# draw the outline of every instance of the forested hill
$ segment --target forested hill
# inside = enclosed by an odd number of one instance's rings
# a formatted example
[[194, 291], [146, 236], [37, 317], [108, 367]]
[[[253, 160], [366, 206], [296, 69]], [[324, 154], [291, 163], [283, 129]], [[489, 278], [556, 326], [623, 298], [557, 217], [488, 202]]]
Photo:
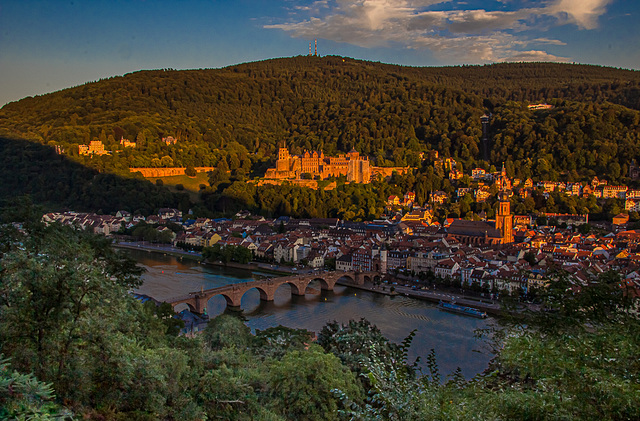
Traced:
[[[581, 178], [598, 174], [620, 182], [631, 158], [639, 156], [640, 72], [594, 66], [550, 63], [523, 63], [431, 68], [406, 67], [335, 57], [303, 57], [267, 60], [219, 69], [178, 71], [170, 70], [142, 71], [8, 104], [0, 110], [0, 135], [27, 138], [44, 144], [61, 145], [69, 156], [78, 155], [78, 145], [100, 138], [109, 150], [122, 152], [104, 158], [77, 158], [98, 170], [125, 173], [129, 166], [216, 166], [223, 158], [232, 171], [239, 166], [245, 168], [273, 158], [276, 145], [285, 140], [295, 154], [308, 150], [322, 150], [329, 155], [354, 148], [371, 158], [375, 165], [420, 165], [419, 154], [433, 148], [443, 156], [455, 156], [465, 169], [506, 162], [509, 176], [541, 178]], [[490, 132], [492, 144], [489, 162], [481, 162], [480, 146], [481, 128], [479, 117], [486, 113], [492, 113]], [[530, 112], [525, 105], [546, 102], [555, 106], [554, 110]], [[123, 150], [118, 141], [123, 137], [138, 142], [137, 148]], [[168, 146], [159, 140], [167, 135], [177, 138], [179, 144]]]

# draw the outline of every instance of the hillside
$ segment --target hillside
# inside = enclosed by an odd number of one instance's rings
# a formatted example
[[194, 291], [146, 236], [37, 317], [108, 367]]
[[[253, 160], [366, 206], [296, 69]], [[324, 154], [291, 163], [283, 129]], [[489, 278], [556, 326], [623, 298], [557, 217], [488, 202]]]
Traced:
[[[221, 69], [141, 71], [7, 104], [0, 111], [0, 135], [31, 140], [49, 146], [60, 145], [71, 159], [96, 170], [128, 176], [128, 167], [219, 166], [230, 170], [234, 181], [261, 175], [274, 159], [276, 146], [284, 141], [295, 155], [307, 150], [322, 150], [329, 156], [355, 148], [379, 166], [422, 166], [420, 153], [435, 149], [442, 157], [454, 156], [464, 169], [505, 164], [510, 177], [581, 181], [597, 175], [615, 183], [627, 182], [628, 164], [640, 155], [640, 72], [594, 66], [550, 63], [517, 63], [476, 66], [430, 68], [406, 67], [335, 57], [293, 57], [239, 65]], [[94, 158], [78, 155], [78, 146], [99, 138], [115, 154]], [[491, 113], [488, 161], [482, 159], [480, 115]], [[534, 112], [526, 109], [529, 103], [550, 103], [554, 109]], [[122, 137], [138, 143], [136, 148], [124, 148], [119, 142]], [[169, 135], [179, 140], [170, 146], [160, 140]], [[426, 167], [419, 172], [426, 176]]]

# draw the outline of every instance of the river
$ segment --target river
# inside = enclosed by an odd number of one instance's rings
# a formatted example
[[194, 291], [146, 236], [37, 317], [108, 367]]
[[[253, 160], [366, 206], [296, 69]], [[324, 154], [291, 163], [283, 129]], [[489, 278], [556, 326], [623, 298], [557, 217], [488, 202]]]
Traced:
[[[288, 285], [281, 286], [276, 292], [274, 302], [264, 302], [259, 299], [259, 292], [254, 289], [247, 292], [242, 298], [242, 309], [248, 325], [253, 331], [279, 325], [319, 332], [326, 323], [335, 320], [341, 323], [364, 318], [376, 325], [386, 337], [395, 342], [401, 342], [414, 328], [416, 332], [409, 354], [411, 362], [419, 356], [424, 361], [431, 348], [435, 351], [441, 375], [452, 373], [459, 366], [465, 377], [470, 378], [486, 369], [491, 356], [482, 342], [474, 337], [474, 330], [490, 326], [494, 319], [477, 319], [441, 311], [434, 304], [401, 296], [393, 297], [337, 285], [333, 292], [320, 290], [320, 285], [312, 285], [316, 291], [303, 297], [290, 295]], [[255, 279], [256, 275], [249, 271], [205, 266], [192, 260], [180, 259], [162, 254], [131, 250], [129, 254], [148, 270], [142, 277], [144, 282], [137, 291], [160, 300], [182, 295], [186, 293]], [[208, 314], [213, 317], [224, 312], [226, 305], [224, 297], [216, 296], [208, 302]], [[184, 304], [176, 309], [187, 308]]]

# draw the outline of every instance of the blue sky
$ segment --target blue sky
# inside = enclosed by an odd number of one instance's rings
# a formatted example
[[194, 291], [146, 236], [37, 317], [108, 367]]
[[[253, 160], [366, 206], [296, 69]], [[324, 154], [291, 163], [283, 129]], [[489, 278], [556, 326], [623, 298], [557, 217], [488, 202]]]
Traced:
[[164, 68], [182, 69], [223, 67], [244, 62], [307, 54], [309, 42], [318, 39], [318, 52], [322, 55], [337, 55], [404, 65], [425, 66], [489, 63], [507, 61], [554, 61], [596, 64], [640, 70], [640, 0], [478, 0], [456, 1], [424, 0], [174, 0], [0, 0], [0, 106], [8, 102], [138, 70]]

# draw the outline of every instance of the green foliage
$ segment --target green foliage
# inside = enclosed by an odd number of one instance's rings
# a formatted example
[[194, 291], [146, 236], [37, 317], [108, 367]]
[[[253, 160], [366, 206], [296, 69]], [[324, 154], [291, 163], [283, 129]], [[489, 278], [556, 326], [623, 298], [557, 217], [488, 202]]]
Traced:
[[204, 259], [211, 261], [221, 261], [225, 264], [229, 262], [235, 262], [243, 264], [247, 264], [252, 260], [253, 256], [252, 252], [247, 247], [228, 245], [223, 247], [218, 244], [214, 244], [212, 247], [204, 247], [202, 253]]
[[185, 174], [190, 177], [195, 177], [197, 174], [197, 172], [193, 165], [188, 165], [185, 170]]
[[312, 340], [312, 333], [304, 329], [295, 329], [282, 326], [266, 328], [264, 331], [256, 330], [253, 346], [253, 353], [269, 358], [280, 359], [288, 352], [294, 350], [302, 350], [308, 348]]
[[273, 361], [269, 369], [267, 382], [269, 394], [273, 399], [272, 403], [274, 410], [289, 419], [324, 420], [339, 420], [338, 412], [340, 401], [333, 391], [337, 388], [347, 394], [357, 401], [361, 398], [362, 392], [354, 374], [345, 367], [341, 365], [339, 359], [333, 355], [325, 353], [316, 346], [312, 346], [308, 351], [293, 351], [286, 354], [281, 361]]
[[359, 373], [366, 369], [366, 362], [371, 359], [373, 351], [390, 364], [399, 364], [395, 368], [399, 370], [403, 370], [408, 373], [412, 372], [412, 368], [407, 365], [401, 367], [405, 360], [404, 350], [409, 348], [392, 343], [384, 337], [378, 328], [365, 319], [360, 319], [359, 321], [351, 320], [345, 324], [340, 324], [335, 321], [327, 323], [318, 334], [318, 344], [327, 351], [335, 355], [348, 367], [354, 372]]
[[9, 361], [0, 355], [0, 419], [35, 420], [48, 421], [72, 419], [71, 412], [54, 403], [54, 393], [52, 385], [38, 381], [32, 373], [26, 374], [21, 374], [11, 368]]
[[223, 314], [213, 319], [207, 326], [203, 334], [204, 341], [212, 350], [220, 350], [224, 348], [236, 348], [239, 350], [243, 350], [249, 347], [252, 339], [250, 330], [237, 316], [227, 315]]
[[527, 326], [548, 333], [574, 332], [591, 328], [607, 323], [621, 323], [629, 319], [629, 311], [637, 304], [630, 286], [623, 281], [618, 273], [611, 271], [590, 277], [585, 285], [580, 285], [571, 280], [567, 273], [560, 271], [550, 274], [550, 279], [546, 288], [538, 291], [537, 298], [541, 303], [539, 307], [534, 309], [526, 308], [511, 312], [509, 317], [504, 319], [509, 324]]
[[631, 323], [617, 324], [609, 323], [595, 331], [577, 331], [551, 335], [528, 331], [514, 337], [507, 342], [496, 363], [496, 378], [486, 379], [490, 388], [498, 384], [510, 386], [488, 400], [493, 410], [504, 414], [510, 419], [574, 419], [593, 420], [638, 419], [640, 415], [640, 377], [640, 367], [635, 355], [640, 344], [640, 337], [637, 332], [640, 325], [637, 320]]
[[184, 327], [186, 322], [178, 318], [172, 306], [168, 303], [163, 302], [157, 305], [152, 301], [147, 301], [144, 305], [145, 311], [162, 322], [166, 327], [166, 335], [177, 336]]
[[200, 419], [197, 407], [190, 415], [183, 411], [191, 406], [185, 387], [195, 380], [190, 369], [192, 353], [169, 346], [175, 336], [175, 323], [167, 319], [166, 305], [150, 312], [126, 292], [139, 284], [140, 271], [133, 263], [113, 250], [106, 239], [56, 224], [45, 227], [36, 225], [20, 233], [15, 232], [0, 260], [0, 277], [2, 288], [0, 299], [0, 351], [11, 357], [16, 370], [26, 373], [33, 372], [40, 379], [52, 384], [58, 396], [83, 413], [90, 406], [103, 415], [109, 412], [138, 414], [136, 417], [164, 418], [181, 414], [181, 419]]

